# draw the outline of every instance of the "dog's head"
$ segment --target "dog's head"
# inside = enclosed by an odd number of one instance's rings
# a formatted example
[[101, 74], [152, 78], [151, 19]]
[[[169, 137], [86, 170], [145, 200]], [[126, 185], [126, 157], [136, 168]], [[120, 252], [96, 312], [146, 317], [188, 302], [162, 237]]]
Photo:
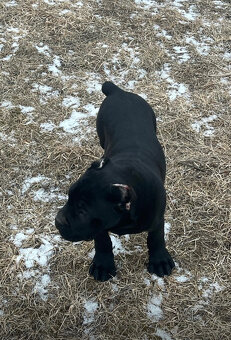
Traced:
[[79, 180], [72, 185], [69, 190], [67, 203], [64, 206], [58, 213], [55, 220], [56, 226], [62, 236], [67, 240], [74, 242], [84, 240], [92, 240], [96, 234], [104, 230], [109, 230], [118, 224], [125, 215], [129, 214], [131, 202], [135, 196], [133, 191], [127, 184], [115, 183], [111, 182], [107, 172], [103, 170], [106, 160], [101, 160], [92, 163], [91, 167], [81, 176]]

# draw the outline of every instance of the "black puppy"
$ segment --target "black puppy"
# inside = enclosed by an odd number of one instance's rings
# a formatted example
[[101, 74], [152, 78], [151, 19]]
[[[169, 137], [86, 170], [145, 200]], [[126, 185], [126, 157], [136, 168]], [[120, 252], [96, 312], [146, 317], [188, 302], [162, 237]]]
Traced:
[[61, 235], [67, 240], [71, 241], [90, 240], [94, 239], [95, 247], [95, 255], [90, 268], [90, 273], [96, 280], [105, 281], [116, 274], [112, 244], [108, 231], [120, 235], [144, 232], [148, 232], [147, 242], [149, 253], [148, 271], [159, 276], [170, 275], [174, 267], [174, 263], [165, 246], [164, 233], [164, 216], [166, 201], [166, 196], [164, 187], [165, 171], [165, 159], [163, 151], [156, 135], [156, 120], [153, 110], [146, 101], [137, 95], [124, 91], [111, 82], [105, 82], [102, 87], [102, 91], [107, 97], [101, 105], [97, 118], [97, 131], [101, 146], [104, 150], [104, 155], [101, 160], [93, 162], [84, 174], [70, 187], [68, 200], [64, 207], [57, 214], [55, 223]]

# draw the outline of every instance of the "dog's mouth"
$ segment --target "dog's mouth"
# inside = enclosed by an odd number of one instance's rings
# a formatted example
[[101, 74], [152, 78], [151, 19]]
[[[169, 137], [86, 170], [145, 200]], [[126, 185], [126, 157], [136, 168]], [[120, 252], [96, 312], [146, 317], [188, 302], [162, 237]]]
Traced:
[[132, 225], [120, 226], [116, 226], [110, 229], [111, 232], [116, 234], [120, 236], [128, 234], [134, 234], [142, 232], [141, 228], [140, 228], [136, 226], [133, 225], [135, 224], [130, 224]]
[[61, 235], [63, 239], [64, 239], [71, 242], [89, 241], [92, 241], [93, 239], [93, 237], [82, 237], [73, 235], [69, 235], [62, 232], [60, 232]]

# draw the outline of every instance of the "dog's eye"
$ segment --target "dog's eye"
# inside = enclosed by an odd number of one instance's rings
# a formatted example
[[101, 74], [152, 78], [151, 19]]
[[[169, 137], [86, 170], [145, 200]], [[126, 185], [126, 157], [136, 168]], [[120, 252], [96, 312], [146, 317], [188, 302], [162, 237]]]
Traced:
[[85, 216], [87, 212], [86, 211], [86, 206], [84, 202], [80, 201], [79, 201], [76, 206], [76, 208], [77, 214], [81, 217]]

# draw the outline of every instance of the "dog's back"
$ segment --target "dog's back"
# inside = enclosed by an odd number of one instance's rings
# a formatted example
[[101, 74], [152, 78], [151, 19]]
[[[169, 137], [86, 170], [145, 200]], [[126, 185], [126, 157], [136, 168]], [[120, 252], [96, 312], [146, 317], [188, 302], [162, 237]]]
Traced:
[[163, 152], [156, 135], [156, 120], [154, 112], [149, 104], [141, 97], [136, 94], [124, 91], [111, 82], [105, 82], [102, 87], [103, 93], [107, 96], [103, 102], [100, 108], [97, 119], [97, 130], [100, 140], [100, 144], [105, 150], [105, 155], [109, 157], [127, 152], [129, 158], [144, 160], [145, 164], [160, 169], [162, 179], [164, 179], [165, 173], [165, 160]]

